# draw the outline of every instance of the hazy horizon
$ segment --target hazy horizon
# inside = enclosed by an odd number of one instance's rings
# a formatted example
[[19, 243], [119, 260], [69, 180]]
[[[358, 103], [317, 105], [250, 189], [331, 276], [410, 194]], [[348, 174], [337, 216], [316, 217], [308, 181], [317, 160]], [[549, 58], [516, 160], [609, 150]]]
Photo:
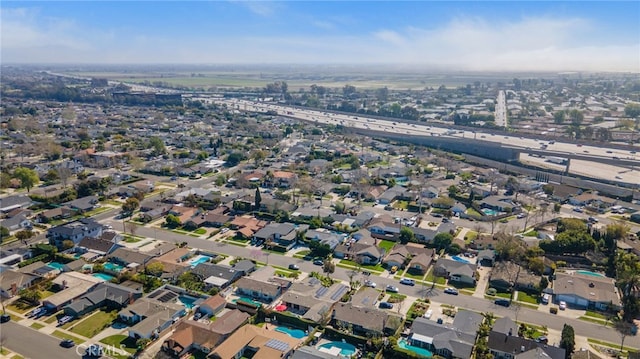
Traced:
[[131, 2], [58, 2], [4, 1], [0, 4], [2, 64], [128, 65], [257, 66], [391, 67], [414, 70], [515, 73], [523, 72], [640, 72], [640, 2], [429, 2], [287, 2], [203, 1], [185, 2], [153, 1]]

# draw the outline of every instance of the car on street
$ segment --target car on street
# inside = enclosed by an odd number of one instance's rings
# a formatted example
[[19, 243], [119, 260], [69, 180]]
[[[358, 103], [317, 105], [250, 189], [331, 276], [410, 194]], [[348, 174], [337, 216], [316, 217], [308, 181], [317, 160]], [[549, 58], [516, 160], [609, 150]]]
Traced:
[[366, 276], [370, 276], [371, 274], [371, 272], [369, 271], [364, 270], [366, 271], [362, 271], [362, 274]]
[[324, 263], [323, 259], [317, 258], [313, 260], [313, 264], [316, 265], [323, 265]]
[[2, 314], [0, 317], [0, 323], [4, 323], [10, 321], [11, 319], [10, 315], [8, 314]]
[[391, 309], [393, 308], [393, 304], [392, 303], [384, 302], [380, 302], [379, 307], [379, 308], [384, 309]]
[[413, 286], [415, 285], [415, 281], [413, 279], [403, 278], [400, 280], [400, 284], [406, 285]]
[[458, 295], [459, 293], [457, 289], [449, 287], [450, 288], [446, 288], [444, 291], [445, 294]]
[[516, 217], [519, 219], [525, 218], [526, 216], [526, 214], [524, 213], [519, 213]]
[[368, 280], [367, 279], [364, 283], [365, 286], [368, 287], [372, 288], [376, 288], [376, 286], [377, 286], [375, 282]]
[[289, 264], [288, 269], [293, 270], [298, 270], [300, 269], [298, 265], [294, 264]]
[[398, 293], [399, 291], [398, 287], [396, 287], [391, 285], [387, 285], [386, 287], [386, 291], [389, 292], [394, 293]]
[[494, 302], [494, 304], [506, 307], [509, 307], [510, 305], [510, 300], [506, 299], [496, 299]]
[[567, 303], [564, 301], [560, 301], [559, 304], [559, 308], [560, 310], [564, 310], [567, 309]]
[[594, 217], [590, 217], [589, 216], [588, 221], [592, 223], [597, 223], [598, 221], [598, 219]]
[[75, 342], [73, 340], [69, 339], [65, 339], [60, 342], [60, 346], [64, 347], [65, 348], [70, 348], [74, 346], [75, 346]]

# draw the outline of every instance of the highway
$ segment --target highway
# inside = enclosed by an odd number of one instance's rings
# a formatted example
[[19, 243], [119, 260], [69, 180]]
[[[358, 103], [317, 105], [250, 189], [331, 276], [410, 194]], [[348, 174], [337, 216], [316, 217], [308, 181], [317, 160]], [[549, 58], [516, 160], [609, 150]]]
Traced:
[[[541, 153], [549, 156], [566, 157], [575, 157], [581, 159], [608, 163], [619, 169], [611, 172], [593, 172], [580, 168], [577, 172], [584, 173], [589, 173], [596, 178], [600, 178], [612, 181], [637, 184], [640, 173], [632, 167], [640, 167], [640, 156], [633, 151], [628, 151], [600, 146], [583, 145], [558, 141], [546, 141], [520, 136], [508, 136], [496, 135], [488, 131], [480, 129], [476, 131], [464, 130], [452, 130], [447, 128], [417, 123], [409, 123], [391, 120], [383, 120], [354, 115], [330, 113], [316, 110], [300, 109], [279, 105], [235, 99], [213, 99], [217, 104], [226, 104], [229, 108], [243, 111], [256, 112], [262, 112], [273, 111], [281, 115], [321, 124], [337, 125], [371, 131], [429, 137], [446, 137], [468, 139], [495, 143], [530, 153]], [[627, 167], [617, 166], [618, 163], [624, 163]]]

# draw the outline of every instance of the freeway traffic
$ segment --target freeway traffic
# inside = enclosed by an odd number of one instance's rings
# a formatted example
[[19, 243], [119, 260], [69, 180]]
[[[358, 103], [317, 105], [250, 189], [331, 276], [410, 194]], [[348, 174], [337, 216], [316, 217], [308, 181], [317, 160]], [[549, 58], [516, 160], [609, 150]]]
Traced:
[[418, 136], [426, 136], [460, 138], [497, 143], [503, 146], [516, 148], [525, 152], [543, 152], [549, 156], [568, 157], [576, 157], [588, 160], [612, 163], [620, 162], [626, 164], [626, 167], [619, 167], [620, 171], [593, 174], [604, 179], [629, 183], [637, 183], [638, 173], [634, 170], [624, 172], [630, 167], [640, 166], [640, 157], [632, 150], [628, 151], [611, 147], [584, 145], [552, 140], [546, 141], [520, 136], [508, 136], [496, 135], [490, 132], [463, 130], [452, 130], [448, 128], [418, 123], [409, 123], [400, 121], [375, 119], [367, 117], [337, 113], [330, 113], [316, 110], [302, 109], [273, 104], [234, 99], [214, 99], [215, 103], [224, 104], [233, 109], [255, 112], [261, 112], [274, 111], [280, 115], [287, 116], [311, 122], [349, 127], [364, 130]]

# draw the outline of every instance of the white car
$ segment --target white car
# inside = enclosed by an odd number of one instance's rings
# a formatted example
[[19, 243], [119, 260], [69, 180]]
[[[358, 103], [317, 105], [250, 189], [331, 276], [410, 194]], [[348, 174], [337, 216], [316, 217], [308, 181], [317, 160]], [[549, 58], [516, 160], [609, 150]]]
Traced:
[[567, 307], [567, 303], [564, 301], [560, 301], [559, 304], [559, 309], [561, 310], [565, 310]]
[[426, 311], [424, 315], [424, 318], [430, 319], [433, 313], [433, 311], [434, 310], [430, 309]]
[[376, 288], [376, 283], [369, 280], [366, 280], [364, 284], [365, 284], [365, 286], [373, 288]]

